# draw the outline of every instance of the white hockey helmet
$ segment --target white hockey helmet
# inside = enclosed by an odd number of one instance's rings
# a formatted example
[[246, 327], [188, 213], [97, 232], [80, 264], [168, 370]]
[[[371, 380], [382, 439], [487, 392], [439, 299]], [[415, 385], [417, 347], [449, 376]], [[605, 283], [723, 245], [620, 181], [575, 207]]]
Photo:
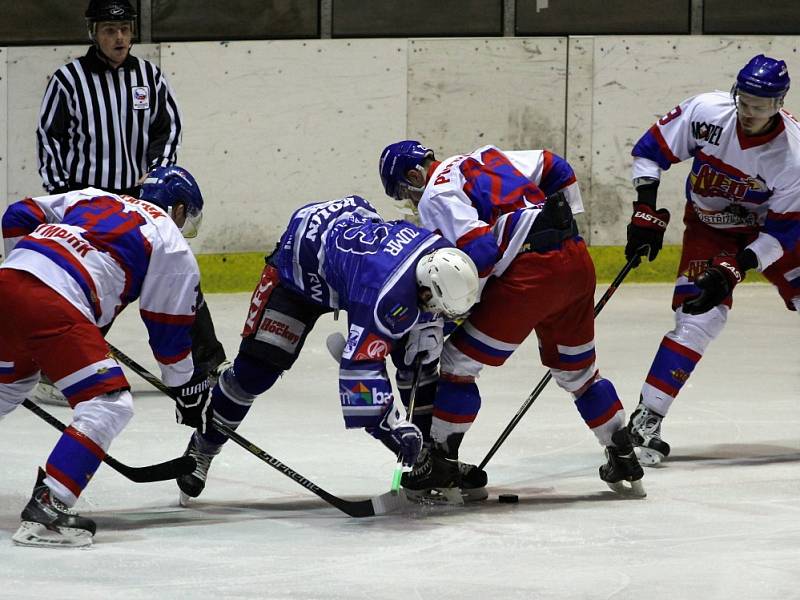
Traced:
[[416, 277], [418, 285], [429, 289], [433, 296], [422, 305], [426, 311], [443, 314], [446, 318], [453, 319], [465, 315], [478, 299], [479, 281], [477, 268], [469, 256], [462, 251], [455, 248], [440, 248], [422, 257], [416, 268]]

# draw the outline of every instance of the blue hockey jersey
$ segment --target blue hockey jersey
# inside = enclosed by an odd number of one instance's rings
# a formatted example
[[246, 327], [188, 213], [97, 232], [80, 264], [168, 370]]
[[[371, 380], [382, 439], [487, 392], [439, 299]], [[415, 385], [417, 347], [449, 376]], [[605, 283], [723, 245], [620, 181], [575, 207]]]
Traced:
[[393, 401], [392, 387], [386, 372], [385, 360], [395, 342], [401, 338], [418, 322], [434, 317], [419, 310], [415, 269], [421, 257], [437, 249], [452, 245], [438, 235], [404, 221], [384, 221], [369, 202], [357, 195], [304, 206], [294, 213], [271, 260], [279, 271], [281, 283], [312, 302], [328, 308], [345, 310], [348, 316], [348, 336], [340, 367], [340, 397], [347, 427], [373, 427]]

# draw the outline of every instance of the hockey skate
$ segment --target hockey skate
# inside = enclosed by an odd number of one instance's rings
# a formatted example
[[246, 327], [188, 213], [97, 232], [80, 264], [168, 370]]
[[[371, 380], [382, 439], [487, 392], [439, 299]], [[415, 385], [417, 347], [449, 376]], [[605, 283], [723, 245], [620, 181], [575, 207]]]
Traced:
[[39, 547], [86, 547], [91, 545], [96, 528], [95, 522], [76, 513], [51, 494], [50, 489], [44, 484], [45, 472], [40, 467], [31, 498], [21, 513], [22, 524], [12, 537], [12, 541], [17, 545]]
[[640, 403], [630, 417], [628, 428], [633, 443], [638, 449], [637, 455], [641, 464], [645, 466], [654, 466], [659, 464], [670, 454], [670, 447], [668, 443], [661, 439], [661, 423], [664, 417], [645, 406], [640, 399]]
[[458, 467], [460, 475], [460, 487], [464, 502], [475, 502], [484, 500], [488, 498], [488, 493], [486, 486], [488, 479], [487, 473], [476, 465], [471, 464], [458, 461]]
[[434, 447], [424, 446], [412, 471], [403, 474], [401, 484], [408, 498], [416, 503], [427, 505], [461, 505], [464, 501], [459, 487], [461, 478], [458, 462], [447, 458], [441, 449]]
[[636, 457], [630, 435], [626, 428], [622, 428], [612, 435], [613, 446], [607, 446], [605, 451], [608, 462], [599, 468], [599, 477], [606, 482], [611, 490], [623, 496], [643, 498], [647, 495], [641, 481], [644, 475], [643, 470]]
[[206, 481], [211, 462], [215, 455], [219, 453], [219, 449], [215, 452], [209, 452], [201, 450], [198, 446], [196, 438], [197, 434], [193, 434], [185, 451], [184, 456], [188, 455], [193, 457], [196, 462], [196, 468], [192, 473], [178, 477], [176, 481], [180, 491], [180, 496], [179, 501], [181, 506], [186, 506], [191, 498], [196, 498], [201, 494], [205, 486]]

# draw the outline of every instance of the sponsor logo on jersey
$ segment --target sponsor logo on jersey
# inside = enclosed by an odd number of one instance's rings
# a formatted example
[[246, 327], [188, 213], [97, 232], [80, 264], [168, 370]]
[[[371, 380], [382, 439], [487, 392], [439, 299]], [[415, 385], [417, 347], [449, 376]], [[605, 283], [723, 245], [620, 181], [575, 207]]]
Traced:
[[421, 234], [419, 231], [408, 227], [404, 227], [394, 235], [394, 239], [388, 240], [384, 251], [392, 256], [398, 256], [407, 245]]
[[255, 290], [251, 299], [251, 303], [242, 336], [247, 337], [255, 331], [256, 321], [268, 298], [275, 283], [274, 281], [276, 274], [273, 268], [268, 267], [263, 270], [261, 280], [258, 286]]
[[272, 309], [268, 309], [264, 311], [261, 322], [255, 335], [255, 339], [278, 347], [293, 355], [305, 329], [304, 324], [300, 321], [282, 313]]
[[144, 86], [134, 86], [132, 89], [132, 102], [134, 110], [139, 110], [148, 109], [150, 106], [149, 100], [150, 96], [150, 91], [148, 87]]
[[37, 238], [54, 238], [63, 239], [65, 243], [73, 248], [81, 257], [85, 257], [89, 252], [95, 249], [76, 234], [58, 225], [52, 224], [44, 224], [38, 226], [31, 236]]
[[383, 360], [389, 352], [389, 344], [384, 340], [374, 334], [370, 333], [360, 345], [356, 351], [354, 360]]
[[130, 196], [123, 196], [124, 202], [135, 205], [140, 209], [155, 219], [163, 218], [167, 216], [166, 212], [151, 203], [134, 198]]
[[393, 402], [393, 395], [391, 391], [381, 391], [374, 387], [369, 387], [362, 382], [359, 382], [351, 388], [340, 388], [340, 398], [341, 404], [345, 406], [360, 405], [387, 405]]
[[719, 125], [711, 124], [704, 122], [699, 122], [693, 121], [691, 124], [691, 128], [693, 137], [698, 140], [704, 140], [709, 144], [718, 146], [723, 129], [723, 127]]
[[697, 204], [692, 204], [699, 220], [707, 225], [716, 226], [732, 226], [755, 227], [758, 223], [757, 215], [748, 211], [741, 205], [731, 205], [722, 211], [713, 211], [700, 208]]
[[350, 359], [353, 355], [357, 347], [364, 329], [362, 327], [355, 325], [351, 325], [345, 347], [342, 353], [342, 358], [346, 359]]
[[708, 260], [694, 260], [690, 261], [684, 274], [690, 281], [694, 281], [700, 274], [704, 272], [708, 264]]
[[703, 197], [720, 197], [732, 201], [742, 201], [750, 190], [761, 192], [766, 192], [767, 188], [764, 182], [758, 177], [749, 177], [743, 181], [733, 178], [726, 174], [717, 170], [709, 164], [703, 164], [698, 173], [691, 172], [689, 178], [693, 193]]

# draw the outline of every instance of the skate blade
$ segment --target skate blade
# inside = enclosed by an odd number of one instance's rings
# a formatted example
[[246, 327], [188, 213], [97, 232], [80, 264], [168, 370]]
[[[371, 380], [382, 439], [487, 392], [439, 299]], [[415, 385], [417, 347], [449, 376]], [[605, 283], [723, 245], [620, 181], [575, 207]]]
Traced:
[[488, 490], [484, 487], [479, 488], [461, 488], [461, 493], [464, 503], [470, 503], [483, 501], [488, 498]]
[[30, 547], [65, 548], [83, 548], [91, 546], [93, 541], [93, 535], [87, 530], [71, 528], [60, 528], [56, 531], [49, 529], [43, 524], [35, 522], [23, 521], [11, 539], [17, 545]]
[[29, 396], [31, 400], [38, 404], [70, 408], [70, 406], [66, 398], [56, 387], [40, 383]]
[[635, 498], [643, 498], [647, 495], [641, 480], [629, 481], [623, 481], [616, 482], [606, 482], [610, 489], [622, 497]]
[[433, 488], [428, 490], [413, 490], [405, 489], [405, 494], [410, 501], [423, 506], [462, 506], [465, 502], [460, 488]]
[[645, 447], [636, 447], [635, 452], [639, 461], [640, 465], [651, 467], [660, 465], [665, 457], [661, 452]]
[[188, 507], [193, 499], [193, 498], [182, 491], [179, 491], [179, 506], [184, 507]]

